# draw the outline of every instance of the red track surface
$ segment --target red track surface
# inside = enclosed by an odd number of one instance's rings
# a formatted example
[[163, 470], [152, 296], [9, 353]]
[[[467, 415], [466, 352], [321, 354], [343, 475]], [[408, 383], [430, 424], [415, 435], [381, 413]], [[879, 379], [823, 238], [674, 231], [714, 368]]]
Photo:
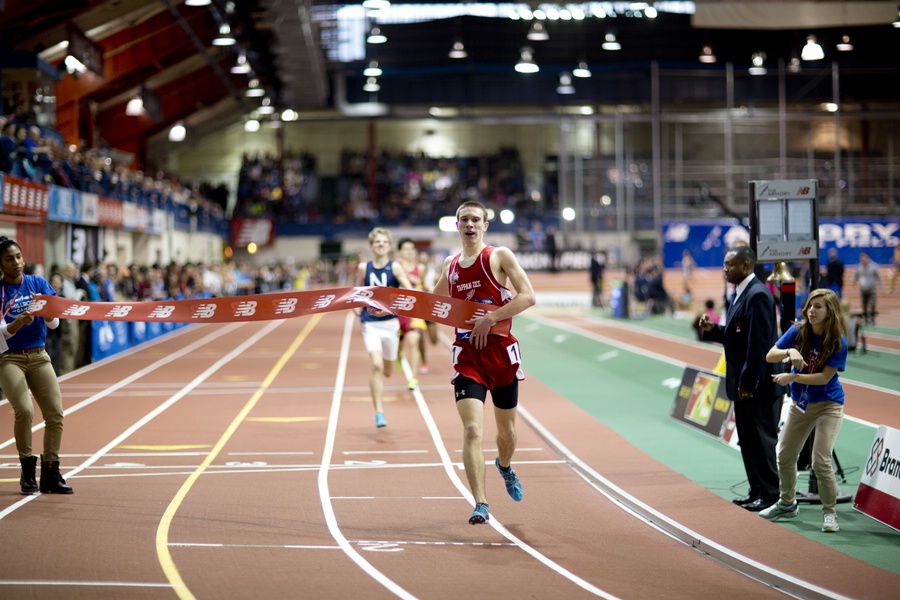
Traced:
[[[420, 376], [421, 396], [409, 392], [400, 373], [387, 382], [387, 429], [374, 428], [365, 355], [356, 323], [348, 333], [344, 313], [261, 324], [203, 326], [184, 330], [149, 346], [72, 374], [62, 381], [67, 414], [62, 467], [76, 491], [73, 496], [19, 496], [9, 404], [0, 405], [4, 483], [0, 484], [0, 597], [7, 598], [366, 598], [412, 597], [425, 598], [784, 598], [783, 594], [744, 575], [634, 516], [600, 491], [613, 486], [660, 513], [658, 522], [668, 520], [691, 532], [694, 546], [724, 556], [724, 562], [746, 565], [747, 559], [833, 591], [818, 597], [895, 598], [900, 577], [861, 563], [729, 504], [644, 455], [606, 427], [531, 378], [521, 387], [521, 404], [536, 425], [522, 415], [516, 463], [526, 494], [521, 504], [509, 499], [492, 465], [486, 469], [493, 527], [467, 525], [470, 505], [460, 468], [461, 432], [449, 385], [449, 365], [440, 347], [430, 348], [431, 374]], [[487, 415], [486, 458], [494, 459], [493, 420]], [[545, 434], [557, 438], [571, 454], [564, 457]]]

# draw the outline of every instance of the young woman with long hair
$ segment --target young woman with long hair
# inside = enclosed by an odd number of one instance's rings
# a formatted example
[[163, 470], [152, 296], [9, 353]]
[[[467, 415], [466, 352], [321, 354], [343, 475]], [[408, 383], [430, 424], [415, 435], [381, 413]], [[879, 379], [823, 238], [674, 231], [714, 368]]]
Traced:
[[811, 432], [815, 429], [812, 451], [812, 468], [816, 476], [824, 517], [823, 532], [839, 532], [836, 514], [837, 487], [832, 461], [834, 445], [843, 420], [844, 392], [837, 373], [845, 369], [848, 351], [845, 321], [838, 296], [831, 289], [816, 289], [809, 294], [802, 310], [802, 319], [791, 326], [769, 351], [766, 358], [769, 363], [783, 361], [791, 365], [791, 372], [773, 375], [773, 380], [780, 385], [789, 385], [792, 402], [781, 435], [777, 459], [780, 479], [780, 500], [760, 513], [761, 517], [771, 520], [796, 517], [800, 510], [796, 499], [797, 461], [802, 448]]

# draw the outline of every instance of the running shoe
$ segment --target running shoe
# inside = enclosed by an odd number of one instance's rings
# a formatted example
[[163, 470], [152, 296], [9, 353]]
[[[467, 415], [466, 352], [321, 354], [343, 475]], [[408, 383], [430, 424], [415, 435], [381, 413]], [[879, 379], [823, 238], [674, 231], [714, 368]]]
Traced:
[[483, 524], [489, 521], [489, 511], [487, 503], [476, 503], [475, 509], [470, 516], [468, 520], [469, 524], [475, 525], [476, 524]]
[[799, 506], [796, 501], [789, 505], [783, 504], [779, 501], [767, 508], [759, 512], [759, 515], [764, 518], [771, 521], [776, 521], [782, 518], [796, 518], [799, 512]]
[[419, 374], [428, 374], [429, 370], [429, 368], [427, 364], [423, 363], [420, 367], [419, 370]]
[[387, 424], [384, 414], [381, 412], [376, 412], [375, 416], [375, 420], [377, 428], [385, 427]]
[[418, 386], [418, 379], [416, 378], [411, 378], [408, 383], [408, 389], [411, 390], [415, 390]]
[[840, 527], [839, 527], [835, 513], [824, 513], [824, 522], [821, 530], [824, 532], [836, 532], [840, 531]]
[[495, 464], [498, 470], [504, 479], [507, 491], [511, 498], [515, 501], [521, 501], [523, 497], [523, 490], [519, 480], [511, 466], [506, 470], [502, 469], [499, 464], [499, 456], [495, 460]]

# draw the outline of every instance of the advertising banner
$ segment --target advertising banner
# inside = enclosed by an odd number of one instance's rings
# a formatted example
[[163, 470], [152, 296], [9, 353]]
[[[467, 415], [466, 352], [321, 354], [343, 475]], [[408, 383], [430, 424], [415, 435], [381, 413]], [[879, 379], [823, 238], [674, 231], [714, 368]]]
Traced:
[[671, 417], [695, 428], [726, 443], [725, 435], [729, 433], [729, 438], [733, 433], [733, 426], [729, 429], [728, 425], [733, 411], [732, 403], [727, 397], [725, 391], [725, 381], [723, 376], [715, 373], [706, 372], [688, 367], [684, 371], [681, 384], [678, 389], [670, 413]]
[[0, 185], [2, 189], [0, 208], [3, 212], [22, 215], [47, 217], [49, 208], [49, 195], [47, 186], [23, 179], [4, 174]]
[[853, 505], [855, 509], [895, 529], [900, 531], [900, 431], [881, 424], [877, 431], [867, 459]]

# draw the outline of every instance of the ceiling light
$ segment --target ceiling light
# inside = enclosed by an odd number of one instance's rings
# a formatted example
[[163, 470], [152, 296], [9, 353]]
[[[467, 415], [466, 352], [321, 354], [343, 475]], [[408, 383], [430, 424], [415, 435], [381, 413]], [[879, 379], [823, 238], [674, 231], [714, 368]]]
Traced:
[[385, 9], [391, 6], [391, 2], [388, 0], [365, 0], [361, 3], [363, 7], [370, 10], [380, 10]]
[[211, 0], [185, 0], [184, 4], [187, 6], [197, 7], [206, 6], [211, 4]]
[[212, 40], [212, 44], [216, 46], [226, 46], [233, 45], [237, 42], [231, 33], [230, 25], [223, 23], [219, 28], [219, 34]]
[[144, 114], [144, 109], [142, 97], [139, 94], [134, 97], [130, 99], [126, 106], [125, 114], [129, 116], [139, 116]]
[[701, 63], [710, 64], [715, 63], [717, 59], [713, 52], [712, 48], [708, 45], [703, 45], [701, 54], [698, 59]]
[[258, 97], [265, 96], [266, 92], [264, 88], [260, 87], [260, 83], [258, 79], [254, 78], [248, 82], [248, 88], [244, 94], [248, 97]]
[[571, 74], [567, 72], [560, 73], [559, 84], [556, 90], [558, 94], [574, 94], [576, 90], [572, 84]]
[[382, 70], [379, 66], [377, 61], [371, 61], [368, 66], [363, 72], [363, 75], [367, 77], [377, 77], [382, 75]]
[[168, 140], [172, 142], [183, 142], [186, 136], [186, 129], [183, 123], [179, 122], [174, 125], [168, 132]]
[[821, 46], [816, 41], [815, 36], [811, 35], [807, 37], [807, 41], [801, 52], [801, 59], [805, 61], [812, 61], [824, 59], [824, 52]]
[[793, 73], [797, 73], [801, 71], [801, 66], [800, 59], [794, 54], [790, 59], [787, 68], [789, 72]]
[[299, 114], [295, 111], [291, 109], [287, 109], [282, 112], [281, 117], [281, 121], [295, 121], [299, 119]]
[[520, 52], [520, 60], [515, 66], [515, 70], [520, 73], [535, 73], [539, 71], [539, 66], [533, 61], [533, 50], [529, 47], [523, 47]]
[[853, 45], [850, 41], [849, 35], [843, 35], [841, 41], [836, 46], [836, 50], [845, 52], [853, 50]]
[[752, 75], [764, 75], [767, 73], [767, 69], [765, 68], [764, 64], [766, 57], [765, 53], [761, 52], [758, 52], [753, 54], [751, 58], [751, 62], [752, 66], [750, 67], [749, 72]]
[[582, 78], [589, 78], [592, 74], [586, 62], [584, 61], [580, 61], [577, 67], [573, 70], [572, 74], [577, 77]]
[[235, 65], [230, 69], [231, 73], [240, 74], [248, 74], [251, 70], [250, 65], [247, 58], [246, 53], [242, 50], [238, 55]]
[[621, 49], [621, 45], [617, 40], [615, 34], [610, 32], [605, 35], [605, 39], [601, 46], [605, 50], [617, 51]]
[[455, 40], [448, 54], [449, 58], [458, 59], [466, 58], [468, 55], [465, 49], [464, 44], [459, 40]]
[[546, 29], [541, 21], [534, 21], [529, 32], [526, 37], [532, 41], [545, 41], [549, 39], [549, 35]]
[[245, 131], [250, 132], [257, 132], [260, 128], [260, 124], [258, 120], [254, 119], [250, 119], [245, 122], [244, 127]]
[[374, 77], [369, 77], [363, 87], [363, 90], [367, 92], [376, 92], [380, 90], [380, 86], [377, 82], [377, 79]]
[[894, 28], [900, 28], [900, 6], [898, 6], [898, 13], [897, 17], [892, 24]]
[[367, 38], [367, 43], [374, 44], [379, 44], [387, 42], [387, 37], [381, 33], [381, 31], [379, 27], [376, 26], [371, 29], [369, 36]]

